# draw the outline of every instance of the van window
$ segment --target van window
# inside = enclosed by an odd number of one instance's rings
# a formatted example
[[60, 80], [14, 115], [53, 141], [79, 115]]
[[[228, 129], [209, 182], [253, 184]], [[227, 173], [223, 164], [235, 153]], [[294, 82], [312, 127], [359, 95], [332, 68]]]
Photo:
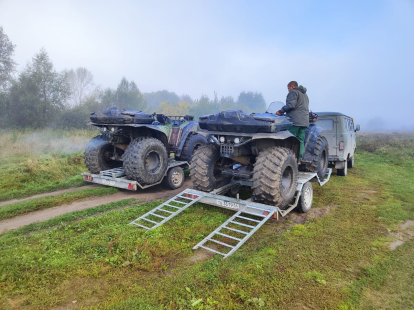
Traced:
[[327, 119], [325, 120], [318, 120], [317, 125], [322, 128], [322, 129], [326, 131], [330, 131], [333, 130], [334, 126], [334, 123], [332, 119]]

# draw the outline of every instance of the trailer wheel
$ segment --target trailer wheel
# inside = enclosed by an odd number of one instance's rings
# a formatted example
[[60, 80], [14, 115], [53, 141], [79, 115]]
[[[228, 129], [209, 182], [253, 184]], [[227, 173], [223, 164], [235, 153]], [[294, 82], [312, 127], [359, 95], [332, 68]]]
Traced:
[[225, 185], [231, 181], [231, 176], [221, 174], [222, 169], [225, 165], [233, 163], [231, 159], [220, 157], [220, 151], [218, 146], [213, 144], [207, 144], [198, 148], [193, 154], [190, 166], [190, 176], [193, 183], [193, 187], [194, 189], [208, 192]]
[[172, 168], [168, 171], [166, 176], [164, 177], [163, 184], [167, 187], [173, 190], [179, 188], [183, 185], [184, 181], [184, 171], [181, 167], [177, 166]]
[[125, 152], [123, 165], [126, 176], [130, 179], [135, 180], [142, 184], [152, 184], [161, 180], [165, 174], [168, 162], [168, 158], [166, 148], [160, 140], [153, 138], [143, 137], [145, 138], [138, 138], [131, 142]]
[[311, 183], [310, 182], [306, 182], [303, 186], [301, 192], [301, 196], [300, 196], [298, 204], [296, 208], [298, 212], [302, 213], [306, 213], [307, 212], [311, 209], [313, 200], [313, 187]]
[[354, 156], [352, 156], [352, 157], [348, 159], [347, 164], [348, 167], [346, 168], [353, 168], [354, 166]]
[[185, 142], [180, 156], [179, 159], [184, 161], [191, 162], [193, 153], [197, 149], [201, 146], [206, 144], [207, 142], [206, 138], [203, 136], [199, 134], [192, 134], [190, 133]]
[[107, 170], [123, 166], [122, 165], [122, 162], [111, 159], [115, 154], [116, 151], [120, 153], [117, 155], [121, 155], [122, 150], [116, 148], [109, 142], [109, 138], [103, 135], [99, 135], [91, 139], [87, 145], [84, 154], [84, 161], [86, 166], [91, 173], [97, 174], [101, 171]]
[[286, 209], [294, 196], [297, 187], [298, 169], [296, 158], [291, 150], [279, 147], [273, 147], [260, 152], [254, 165], [253, 176], [253, 192], [256, 201], [261, 201], [267, 204], [278, 206], [281, 209]]
[[313, 159], [310, 165], [308, 165], [305, 169], [311, 172], [317, 172], [320, 181], [323, 181], [325, 177], [328, 166], [328, 160], [329, 148], [327, 139], [323, 136], [319, 136], [316, 142]]

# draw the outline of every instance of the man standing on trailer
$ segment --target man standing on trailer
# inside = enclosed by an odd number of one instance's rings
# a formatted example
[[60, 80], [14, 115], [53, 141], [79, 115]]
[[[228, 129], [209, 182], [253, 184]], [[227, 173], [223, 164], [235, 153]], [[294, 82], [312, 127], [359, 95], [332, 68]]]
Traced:
[[301, 85], [299, 87], [297, 81], [290, 81], [287, 86], [289, 92], [286, 101], [286, 105], [282, 107], [283, 108], [275, 113], [281, 116], [285, 113], [289, 117], [293, 124], [289, 129], [289, 130], [300, 142], [299, 164], [302, 160], [302, 158], [304, 151], [304, 147], [305, 133], [306, 129], [309, 125], [309, 99], [306, 93], [307, 89]]

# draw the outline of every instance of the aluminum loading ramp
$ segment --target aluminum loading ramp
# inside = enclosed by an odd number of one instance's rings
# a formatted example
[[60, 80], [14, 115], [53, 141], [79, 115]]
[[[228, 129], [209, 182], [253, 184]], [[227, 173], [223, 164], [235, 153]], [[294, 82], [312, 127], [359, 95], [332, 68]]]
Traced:
[[324, 181], [320, 181], [316, 173], [306, 172], [299, 172], [298, 185], [293, 203], [286, 210], [282, 210], [277, 207], [259, 203], [253, 202], [252, 199], [244, 200], [228, 197], [220, 194], [226, 193], [230, 189], [237, 186], [251, 186], [251, 181], [235, 181], [209, 193], [204, 192], [192, 189], [187, 189], [131, 222], [130, 225], [134, 225], [149, 230], [155, 229], [197, 202], [219, 207], [235, 211], [237, 212], [200, 242], [192, 249], [202, 248], [221, 255], [225, 258], [232, 254], [244, 243], [270, 218], [274, 218], [278, 219], [280, 214], [283, 218], [298, 205], [302, 189], [305, 183], [310, 182], [317, 182], [321, 186], [329, 181], [332, 169], [328, 169]]

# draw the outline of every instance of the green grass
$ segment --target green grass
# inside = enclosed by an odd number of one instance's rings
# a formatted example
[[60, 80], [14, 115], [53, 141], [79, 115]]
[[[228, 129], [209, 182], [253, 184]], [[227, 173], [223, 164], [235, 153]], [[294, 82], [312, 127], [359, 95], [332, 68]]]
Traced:
[[80, 175], [86, 168], [83, 163], [83, 151], [86, 144], [92, 136], [96, 134], [95, 131], [78, 130], [76, 131], [53, 130], [34, 131], [20, 131], [0, 130], [0, 143], [2, 146], [0, 149], [0, 201], [8, 200], [30, 196], [36, 194], [73, 187], [77, 187], [85, 184]]
[[68, 204], [81, 199], [91, 197], [96, 197], [110, 195], [118, 192], [118, 188], [104, 187], [97, 187], [95, 188], [91, 188], [68, 193], [34, 199], [29, 200], [0, 207], [0, 220], [10, 218], [19, 215], [34, 211], [46, 209], [48, 208], [65, 204]]
[[156, 230], [145, 233], [140, 229], [126, 224], [154, 207], [157, 203], [133, 205], [119, 210], [113, 209], [93, 217], [68, 219], [62, 224], [55, 223], [40, 227], [32, 227], [29, 234], [10, 232], [0, 236], [0, 307], [38, 309], [76, 306], [85, 309], [301, 309], [376, 309], [379, 305], [393, 309], [411, 309], [414, 301], [412, 293], [414, 241], [407, 242], [395, 251], [388, 250], [389, 231], [397, 229], [399, 223], [414, 218], [413, 205], [414, 159], [405, 155], [414, 149], [414, 136], [407, 137], [404, 151], [392, 151], [401, 144], [381, 141], [386, 146], [393, 145], [388, 152], [367, 149], [364, 140], [359, 144], [354, 168], [349, 170], [347, 178], [332, 176], [332, 180], [322, 187], [315, 187], [314, 209], [330, 208], [330, 213], [320, 218], [309, 218], [302, 224], [293, 225], [290, 220], [269, 221], [233, 255], [224, 260], [217, 255], [194, 261], [194, 255], [200, 255], [200, 250], [193, 251], [192, 247], [228, 218], [234, 212], [200, 204], [192, 207]]

